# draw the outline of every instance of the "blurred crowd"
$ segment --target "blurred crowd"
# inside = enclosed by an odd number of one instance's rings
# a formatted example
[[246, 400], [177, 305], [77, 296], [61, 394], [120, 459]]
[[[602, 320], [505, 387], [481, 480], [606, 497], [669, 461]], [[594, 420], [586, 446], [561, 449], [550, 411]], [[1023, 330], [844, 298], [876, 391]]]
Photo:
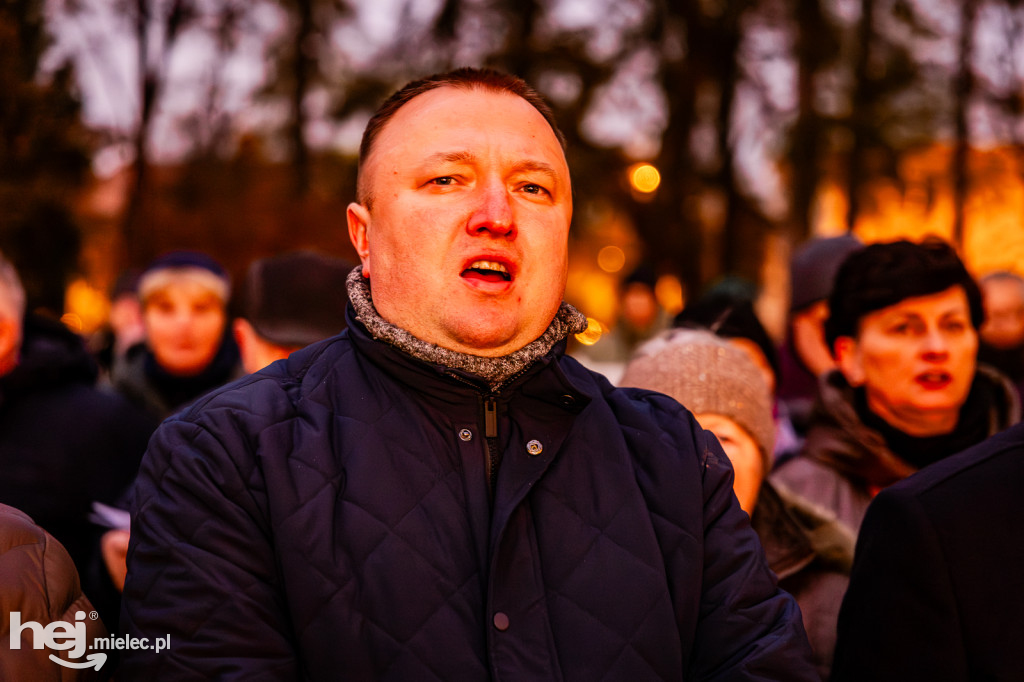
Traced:
[[[623, 284], [626, 320], [609, 343], [626, 363], [617, 384], [665, 393], [689, 408], [703, 428], [715, 434], [733, 465], [735, 494], [761, 540], [768, 564], [784, 588], [797, 598], [822, 678], [865, 679], [858, 639], [873, 628], [857, 618], [885, 619], [886, 599], [869, 614], [844, 603], [844, 596], [888, 570], [886, 563], [861, 562], [865, 518], [880, 492], [988, 440], [1021, 421], [1020, 391], [1024, 388], [1024, 278], [1013, 272], [996, 272], [974, 279], [950, 245], [938, 240], [865, 244], [850, 236], [813, 239], [796, 250], [791, 263], [791, 294], [786, 339], [777, 344], [758, 318], [751, 293], [726, 286], [710, 289], [670, 320], [641, 289], [651, 287], [652, 274], [640, 270]], [[293, 252], [252, 262], [242, 282], [233, 283], [224, 267], [206, 253], [181, 251], [162, 255], [140, 272], [126, 273], [113, 291], [109, 330], [88, 342], [56, 321], [28, 312], [17, 271], [0, 257], [0, 492], [0, 594], [6, 610], [52, 615], [95, 608], [107, 630], [116, 633], [130, 532], [131, 483], [156, 425], [210, 391], [346, 328], [345, 280], [353, 264], [313, 252]], [[54, 584], [42, 597], [10, 576], [16, 553], [36, 552]], [[20, 656], [31, 658], [48, 652], [2, 650], [0, 674]], [[0, 649], [8, 642], [7, 622], [0, 624]], [[921, 579], [933, 567], [920, 565]]]

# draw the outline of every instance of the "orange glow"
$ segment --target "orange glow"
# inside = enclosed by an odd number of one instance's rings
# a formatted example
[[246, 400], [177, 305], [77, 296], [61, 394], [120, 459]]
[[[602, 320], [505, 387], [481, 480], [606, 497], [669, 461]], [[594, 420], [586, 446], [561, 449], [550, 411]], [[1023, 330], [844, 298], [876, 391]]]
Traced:
[[65, 305], [66, 313], [61, 319], [70, 328], [79, 333], [88, 335], [97, 331], [105, 322], [109, 314], [109, 301], [102, 291], [92, 286], [82, 278], [70, 283], [65, 293]]
[[598, 266], [604, 271], [610, 273], [614, 273], [618, 272], [624, 267], [626, 259], [625, 252], [619, 246], [610, 245], [602, 248], [599, 252], [597, 258]]
[[[863, 209], [854, 227], [854, 233], [866, 242], [892, 241], [898, 239], [918, 241], [929, 234], [952, 241], [955, 210], [951, 171], [952, 147], [935, 145], [906, 155], [898, 166], [899, 180], [878, 180], [864, 187]], [[965, 222], [960, 253], [972, 274], [979, 276], [997, 269], [1024, 272], [1024, 172], [1019, 152], [1011, 149], [975, 150], [971, 152], [969, 165], [970, 191], [965, 207]], [[814, 233], [825, 235], [837, 234], [845, 229], [846, 198], [844, 189], [833, 183], [826, 183], [819, 189]]]
[[630, 167], [629, 172], [630, 185], [637, 191], [646, 194], [653, 193], [659, 187], [661, 180], [660, 173], [656, 167], [648, 163], [638, 163]]
[[660, 306], [669, 314], [674, 316], [680, 312], [684, 306], [684, 292], [682, 284], [676, 276], [670, 274], [666, 274], [658, 278], [655, 287], [655, 295]]
[[605, 330], [603, 325], [596, 319], [589, 317], [587, 319], [588, 324], [585, 330], [575, 335], [576, 340], [585, 345], [590, 346], [595, 344], [599, 341]]

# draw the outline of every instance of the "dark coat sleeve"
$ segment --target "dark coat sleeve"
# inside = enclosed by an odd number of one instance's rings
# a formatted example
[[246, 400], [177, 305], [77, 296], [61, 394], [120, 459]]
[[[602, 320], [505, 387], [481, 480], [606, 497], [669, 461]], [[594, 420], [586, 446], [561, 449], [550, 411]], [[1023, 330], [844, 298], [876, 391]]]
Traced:
[[[802, 622], [800, 610], [792, 596], [778, 588], [758, 538], [733, 493], [733, 468], [712, 433], [702, 430], [689, 412], [663, 395], [636, 393], [650, 405], [652, 419], [666, 428], [672, 443], [683, 453], [681, 457], [670, 457], [654, 443], [634, 442], [639, 461], [638, 479], [644, 491], [664, 556], [676, 610], [682, 624], [688, 623], [692, 590], [701, 589], [692, 632], [685, 624], [680, 633], [687, 667], [686, 679], [717, 681], [786, 681], [819, 680]], [[698, 574], [691, 573], [699, 552]]]
[[299, 677], [287, 612], [276, 574], [276, 561], [262, 495], [265, 487], [251, 451], [252, 445], [232, 416], [232, 410], [213, 409], [202, 415], [203, 425], [175, 417], [159, 427], [145, 456], [135, 488], [134, 509], [121, 623], [124, 633], [136, 638], [170, 637], [170, 649], [159, 652], [143, 649], [125, 651], [119, 680], [291, 680]]
[[835, 682], [853, 681], [968, 680], [967, 662], [961, 635], [961, 624], [949, 578], [949, 570], [934, 527], [915, 496], [892, 488], [879, 494], [870, 506], [861, 529], [849, 587], [840, 610], [836, 651], [831, 680]]
[[702, 588], [702, 607], [694, 651], [693, 678], [705, 680], [777, 680], [781, 681], [818, 680], [798, 606], [792, 596], [778, 588], [774, 574], [769, 569], [760, 543], [733, 493], [733, 474], [731, 465], [715, 438], [695, 425], [698, 450], [703, 453], [704, 481], [705, 570]]

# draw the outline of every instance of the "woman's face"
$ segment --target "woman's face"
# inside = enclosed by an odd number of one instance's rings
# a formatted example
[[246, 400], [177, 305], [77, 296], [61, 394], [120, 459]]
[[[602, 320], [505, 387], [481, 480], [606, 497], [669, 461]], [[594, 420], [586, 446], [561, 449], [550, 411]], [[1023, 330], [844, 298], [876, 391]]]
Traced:
[[835, 342], [840, 368], [851, 385], [865, 387], [868, 408], [892, 426], [914, 436], [931, 436], [950, 432], [956, 427], [960, 408], [966, 400], [975, 374], [978, 336], [971, 322], [970, 308], [965, 291], [960, 285], [938, 293], [910, 298], [862, 317], [856, 338], [842, 337]]
[[733, 466], [734, 472], [734, 492], [743, 510], [751, 516], [755, 506], [761, 484], [765, 475], [763, 458], [755, 441], [746, 431], [730, 418], [722, 415], [710, 413], [703, 413], [694, 415], [700, 426], [715, 435]]
[[221, 343], [226, 323], [226, 315], [223, 304], [217, 296], [204, 287], [192, 281], [179, 280], [153, 293], [144, 304], [143, 317], [147, 335], [147, 342], [159, 365], [170, 374], [177, 376], [193, 376], [205, 370], [214, 359]]

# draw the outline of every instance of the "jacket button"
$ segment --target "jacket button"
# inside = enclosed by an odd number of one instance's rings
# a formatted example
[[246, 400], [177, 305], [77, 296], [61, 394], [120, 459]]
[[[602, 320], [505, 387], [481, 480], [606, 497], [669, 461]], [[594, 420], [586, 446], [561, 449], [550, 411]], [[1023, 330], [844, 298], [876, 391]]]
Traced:
[[467, 442], [472, 440], [473, 434], [471, 430], [467, 429], [461, 429], [458, 434], [460, 439]]
[[503, 612], [496, 612], [493, 617], [493, 623], [496, 629], [503, 632], [509, 628], [510, 624], [509, 617]]
[[543, 450], [543, 447], [540, 441], [536, 440], [532, 440], [527, 443], [526, 448], [529, 455], [535, 456], [541, 454]]
[[563, 406], [568, 407], [572, 407], [576, 404], [576, 399], [573, 395], [569, 394], [565, 394], [560, 397], [560, 402]]

